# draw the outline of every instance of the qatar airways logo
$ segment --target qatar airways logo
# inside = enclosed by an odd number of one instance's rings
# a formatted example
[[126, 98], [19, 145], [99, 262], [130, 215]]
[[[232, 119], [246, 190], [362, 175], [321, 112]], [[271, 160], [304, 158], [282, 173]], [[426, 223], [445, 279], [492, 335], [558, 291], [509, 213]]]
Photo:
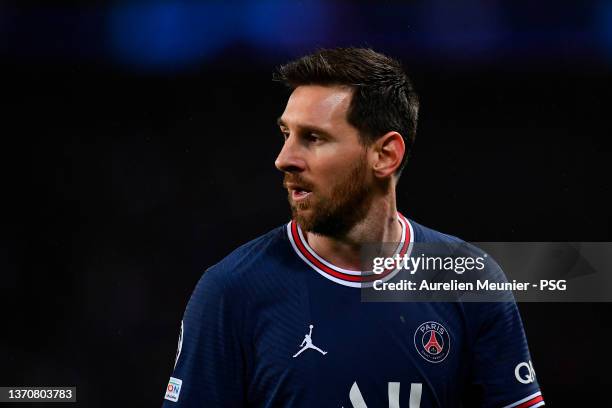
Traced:
[[536, 374], [532, 363], [530, 359], [528, 362], [522, 362], [518, 364], [515, 368], [514, 373], [515, 373], [515, 377], [520, 383], [525, 384], [529, 384], [534, 382], [536, 378]]

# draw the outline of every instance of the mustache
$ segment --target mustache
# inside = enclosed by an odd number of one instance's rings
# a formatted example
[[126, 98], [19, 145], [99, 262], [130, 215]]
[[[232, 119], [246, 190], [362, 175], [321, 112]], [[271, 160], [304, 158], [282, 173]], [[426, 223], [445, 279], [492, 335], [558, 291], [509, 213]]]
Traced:
[[293, 184], [307, 190], [312, 191], [313, 187], [312, 183], [309, 182], [302, 177], [302, 176], [298, 174], [294, 174], [286, 173], [284, 176], [283, 183], [283, 187], [287, 189], [288, 184]]

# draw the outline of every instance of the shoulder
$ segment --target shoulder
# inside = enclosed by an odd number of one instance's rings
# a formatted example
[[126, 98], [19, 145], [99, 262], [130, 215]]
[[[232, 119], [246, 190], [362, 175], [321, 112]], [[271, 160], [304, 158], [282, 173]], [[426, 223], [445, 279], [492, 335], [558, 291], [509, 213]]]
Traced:
[[433, 253], [437, 255], [447, 255], [457, 258], [461, 257], [474, 259], [481, 258], [485, 260], [484, 264], [485, 268], [478, 277], [483, 279], [487, 278], [499, 281], [506, 281], [506, 278], [499, 264], [483, 250], [475, 245], [455, 236], [443, 233], [424, 226], [410, 220], [414, 235], [414, 242], [418, 251]]
[[286, 238], [285, 226], [275, 228], [275, 229], [237, 248], [216, 264], [206, 269], [194, 288], [186, 310], [186, 319], [200, 321], [202, 317], [216, 311], [227, 313], [243, 313], [243, 307], [248, 301], [249, 285], [262, 276], [260, 272], [265, 272], [271, 264], [270, 259], [274, 259], [276, 254], [282, 253]]
[[287, 241], [286, 225], [282, 225], [242, 245], [233, 251], [216, 264], [206, 269], [202, 278], [208, 280], [213, 280], [223, 286], [230, 285], [238, 281], [243, 277], [263, 269], [270, 264], [281, 254], [286, 251]]
[[411, 219], [409, 221], [413, 231], [414, 235], [414, 242], [429, 243], [462, 244], [466, 242], [455, 236], [440, 232], [422, 225]]

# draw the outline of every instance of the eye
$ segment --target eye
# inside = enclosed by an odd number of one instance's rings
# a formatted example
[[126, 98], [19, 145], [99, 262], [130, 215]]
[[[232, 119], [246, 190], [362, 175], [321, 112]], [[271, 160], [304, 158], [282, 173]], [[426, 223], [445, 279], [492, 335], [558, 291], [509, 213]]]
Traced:
[[289, 132], [287, 131], [281, 130], [281, 135], [284, 141], [286, 141], [287, 140], [289, 136]]
[[305, 136], [306, 140], [310, 141], [311, 142], [316, 142], [322, 139], [316, 134], [314, 133], [307, 133]]

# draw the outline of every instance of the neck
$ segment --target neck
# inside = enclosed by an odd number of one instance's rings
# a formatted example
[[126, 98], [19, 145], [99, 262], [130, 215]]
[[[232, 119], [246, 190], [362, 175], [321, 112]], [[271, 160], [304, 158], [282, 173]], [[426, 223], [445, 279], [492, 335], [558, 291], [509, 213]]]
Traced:
[[341, 268], [356, 270], [361, 270], [361, 251], [364, 244], [391, 242], [397, 242], [401, 241], [402, 228], [397, 218], [397, 211], [393, 189], [390, 194], [374, 199], [365, 217], [351, 228], [347, 233], [340, 237], [332, 237], [306, 232], [306, 239], [315, 252], [328, 261]]

